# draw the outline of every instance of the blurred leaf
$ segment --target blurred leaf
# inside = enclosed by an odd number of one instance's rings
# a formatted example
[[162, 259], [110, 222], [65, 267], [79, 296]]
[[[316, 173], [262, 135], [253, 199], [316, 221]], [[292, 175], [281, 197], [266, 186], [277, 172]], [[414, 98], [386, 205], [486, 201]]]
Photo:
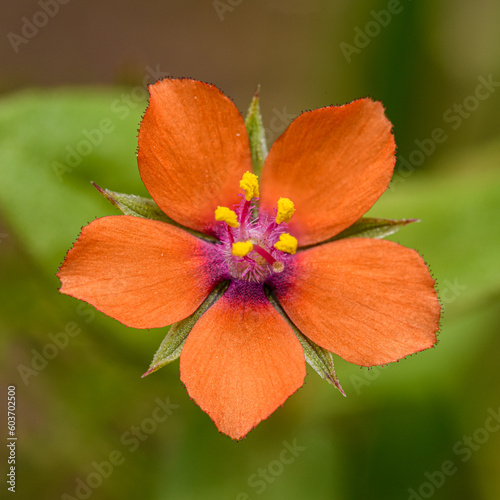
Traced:
[[113, 184], [126, 190], [145, 191], [138, 175], [135, 153], [137, 145], [136, 131], [145, 103], [134, 103], [138, 107], [116, 108], [124, 89], [105, 90], [91, 89], [57, 90], [47, 91], [27, 91], [12, 95], [0, 101], [0, 151], [2, 155], [0, 193], [0, 210], [29, 254], [52, 276], [81, 228], [95, 217], [107, 214], [105, 206], [90, 184], [92, 179], [101, 184]]

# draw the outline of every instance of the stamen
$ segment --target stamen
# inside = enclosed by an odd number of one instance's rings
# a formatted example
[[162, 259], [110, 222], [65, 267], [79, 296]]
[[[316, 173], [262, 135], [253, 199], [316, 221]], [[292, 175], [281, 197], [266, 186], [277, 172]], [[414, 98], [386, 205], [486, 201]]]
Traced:
[[258, 178], [256, 175], [249, 172], [244, 173], [241, 181], [240, 182], [240, 187], [244, 192], [246, 201], [250, 201], [253, 197], [258, 198], [259, 196], [259, 191]]
[[291, 254], [295, 254], [297, 249], [297, 245], [298, 243], [296, 238], [287, 233], [282, 233], [280, 237], [279, 241], [274, 244], [274, 248], [280, 251]]
[[237, 257], [244, 257], [253, 250], [253, 243], [249, 240], [245, 242], [237, 242], [232, 244], [232, 255], [236, 256]]
[[282, 222], [289, 223], [294, 212], [295, 211], [294, 204], [290, 199], [286, 198], [280, 198], [278, 201], [278, 209], [276, 219], [276, 224], [281, 224]]
[[251, 206], [250, 202], [245, 200], [242, 204], [242, 206], [240, 214], [240, 219], [242, 227], [242, 231], [244, 231], [246, 227], [247, 217], [249, 211]]
[[264, 239], [268, 238], [271, 233], [276, 229], [278, 225], [274, 219], [268, 226], [265, 231], [262, 237]]
[[226, 207], [218, 206], [215, 212], [215, 220], [218, 221], [226, 222], [227, 225], [234, 228], [238, 228], [239, 224], [237, 220], [237, 216], [235, 212]]
[[231, 226], [226, 226], [226, 230], [227, 236], [229, 240], [231, 247], [234, 242], [234, 238], [233, 233], [230, 227]]

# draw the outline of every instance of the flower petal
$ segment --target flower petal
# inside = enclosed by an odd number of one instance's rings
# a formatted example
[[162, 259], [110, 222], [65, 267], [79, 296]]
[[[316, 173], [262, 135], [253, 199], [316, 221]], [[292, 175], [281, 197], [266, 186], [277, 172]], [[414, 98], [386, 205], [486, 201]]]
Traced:
[[294, 120], [282, 135], [273, 144], [263, 168], [261, 192], [261, 208], [273, 215], [279, 196], [291, 199], [295, 205], [296, 211], [290, 223], [290, 230], [299, 240], [299, 247], [328, 239], [354, 223], [369, 209], [387, 188], [395, 163], [395, 144], [391, 129], [392, 125], [385, 116], [382, 105], [369, 99], [361, 99], [342, 106], [332, 106], [304, 113]]
[[124, 215], [99, 218], [83, 228], [80, 237], [69, 252], [58, 274], [62, 283], [61, 292], [88, 302], [104, 313], [131, 327], [140, 328], [163, 327], [185, 318], [194, 312], [214, 287], [214, 282], [207, 272], [207, 249], [209, 245], [186, 232], [167, 223]]
[[326, 350], [314, 343], [308, 338], [303, 335], [290, 320], [277, 300], [271, 292], [267, 296], [270, 302], [273, 306], [286, 321], [294, 332], [302, 346], [306, 361], [318, 374], [322, 378], [337, 388], [345, 397], [345, 393], [342, 388], [335, 372], [332, 353]]
[[181, 354], [180, 363], [181, 378], [190, 395], [201, 408], [210, 415], [220, 431], [235, 439], [243, 438], [251, 429], [268, 416], [302, 385], [306, 373], [304, 354], [300, 343], [286, 322], [270, 304], [265, 296], [261, 285], [240, 282], [232, 284], [224, 296], [201, 317], [189, 335]]
[[188, 79], [165, 79], [149, 87], [150, 100], [139, 130], [138, 163], [141, 177], [147, 189], [160, 208], [170, 217], [182, 225], [204, 232], [214, 223], [214, 212], [218, 205], [229, 206], [238, 203], [239, 182], [244, 172], [253, 170], [248, 139], [243, 118], [231, 100], [212, 85]]
[[390, 241], [359, 238], [352, 238], [325, 244], [298, 253], [292, 275], [287, 285], [277, 287], [275, 294], [292, 321], [313, 342], [355, 364], [366, 366], [379, 365], [395, 361], [407, 355], [432, 347], [436, 342], [436, 333], [439, 327], [440, 306], [434, 286], [434, 282], [422, 258], [414, 251]]
[[186, 318], [172, 325], [157, 351], [146, 373], [141, 376], [144, 377], [156, 371], [171, 362], [179, 358], [186, 340], [193, 327], [199, 319], [226, 291], [230, 283], [229, 281], [223, 281], [216, 286], [197, 310], [192, 314]]

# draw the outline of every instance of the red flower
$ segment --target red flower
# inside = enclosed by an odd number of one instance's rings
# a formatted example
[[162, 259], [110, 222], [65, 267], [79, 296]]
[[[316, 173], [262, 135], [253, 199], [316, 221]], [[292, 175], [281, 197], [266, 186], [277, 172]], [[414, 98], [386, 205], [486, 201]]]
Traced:
[[[319, 350], [328, 350], [357, 365], [368, 366], [385, 364], [435, 345], [440, 309], [432, 278], [422, 258], [414, 251], [389, 241], [369, 238], [332, 238], [353, 225], [374, 203], [388, 186], [395, 163], [395, 143], [381, 104], [364, 98], [343, 106], [323, 108], [301, 114], [274, 143], [265, 162], [260, 187], [252, 171], [252, 159], [244, 120], [232, 102], [212, 85], [185, 79], [166, 79], [150, 87], [150, 101], [139, 131], [138, 163], [142, 180], [155, 202], [178, 225], [126, 215], [100, 218], [86, 226], [59, 271], [62, 292], [85, 301], [126, 325], [138, 328], [164, 327], [193, 315], [215, 287], [226, 280], [230, 283], [225, 293], [206, 310], [191, 330], [180, 353], [180, 375], [190, 395], [224, 433], [239, 440], [302, 385], [306, 373], [304, 353], [296, 328]], [[218, 238], [215, 243], [193, 235], [193, 230]]]

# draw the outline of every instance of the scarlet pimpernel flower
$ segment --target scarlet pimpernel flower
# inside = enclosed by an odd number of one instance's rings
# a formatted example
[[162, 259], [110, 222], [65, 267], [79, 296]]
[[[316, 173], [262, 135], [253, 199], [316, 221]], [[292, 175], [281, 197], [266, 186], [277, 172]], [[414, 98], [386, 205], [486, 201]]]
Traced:
[[335, 373], [331, 352], [359, 366], [384, 365], [435, 345], [441, 311], [433, 279], [418, 252], [382, 238], [414, 220], [389, 220], [362, 217], [388, 187], [395, 164], [395, 140], [381, 104], [364, 98], [342, 106], [329, 106], [300, 114], [274, 143], [268, 154], [259, 108], [259, 97], [255, 95], [245, 121], [231, 100], [212, 85], [188, 79], [164, 79], [149, 87], [150, 101], [140, 127], [138, 154], [139, 173], [152, 199], [97, 189], [126, 215], [102, 217], [85, 226], [60, 269], [61, 292], [85, 301], [126, 325], [140, 329], [172, 325], [145, 376], [180, 356], [181, 378], [193, 400], [212, 418], [220, 431], [238, 440], [278, 407], [305, 382], [306, 360], [319, 375], [343, 392]]

